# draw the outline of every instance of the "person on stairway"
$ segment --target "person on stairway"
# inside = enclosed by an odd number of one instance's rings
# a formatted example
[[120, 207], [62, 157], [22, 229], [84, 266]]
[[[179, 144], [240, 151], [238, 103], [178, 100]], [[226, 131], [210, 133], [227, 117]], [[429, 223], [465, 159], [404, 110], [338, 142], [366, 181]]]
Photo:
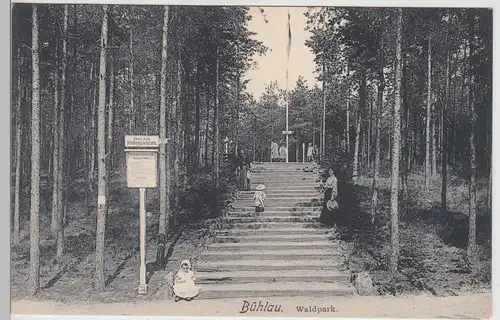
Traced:
[[283, 140], [280, 144], [281, 144], [281, 147], [279, 149], [279, 162], [286, 162], [287, 155], [288, 151], [286, 147], [286, 146], [282, 145], [284, 144]]
[[338, 193], [338, 181], [334, 173], [334, 169], [330, 168], [328, 172], [329, 176], [326, 181], [322, 186], [324, 189], [323, 208], [319, 218], [319, 221], [325, 225], [331, 227], [325, 232], [330, 233], [336, 233], [337, 229], [336, 220], [338, 213], [338, 204], [336, 200]]
[[313, 162], [314, 146], [313, 148], [312, 143], [309, 143], [307, 151], [307, 162]]
[[237, 158], [237, 165], [239, 169], [240, 173], [240, 190], [250, 191], [250, 175], [248, 175], [248, 171], [250, 171], [252, 166], [252, 162], [251, 161], [246, 155], [244, 150], [240, 148], [239, 153], [239, 154]]
[[189, 260], [182, 260], [180, 268], [175, 277], [175, 283], [173, 287], [176, 302], [182, 299], [190, 301], [199, 294], [199, 288], [195, 284], [195, 276], [192, 270], [191, 265]]
[[264, 191], [265, 187], [266, 186], [261, 184], [256, 187], [256, 192], [254, 193], [253, 200], [254, 198], [255, 212], [257, 213], [264, 212], [264, 207], [265, 207], [264, 203], [266, 198], [266, 195]]

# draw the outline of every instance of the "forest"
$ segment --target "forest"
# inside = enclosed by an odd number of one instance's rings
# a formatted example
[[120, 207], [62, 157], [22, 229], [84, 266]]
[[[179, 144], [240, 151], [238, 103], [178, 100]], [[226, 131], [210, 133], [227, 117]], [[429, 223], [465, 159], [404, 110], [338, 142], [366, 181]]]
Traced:
[[[285, 106], [288, 102], [290, 131], [289, 161], [303, 161], [302, 143], [319, 145], [319, 165], [338, 168], [347, 214], [344, 238], [354, 243], [355, 251], [351, 262], [378, 273], [374, 283], [382, 285], [384, 275], [401, 273], [425, 253], [430, 260], [439, 254], [422, 245], [434, 231], [445, 242], [444, 249], [458, 247], [466, 251], [441, 255], [450, 261], [463, 258], [471, 280], [481, 275], [479, 282], [491, 282], [492, 24], [492, 9], [414, 8], [310, 8], [306, 15], [311, 38], [305, 43], [316, 56], [317, 83], [310, 84], [301, 77], [288, 93], [272, 82], [259, 98], [246, 93], [245, 71], [256, 67], [254, 56], [266, 54], [267, 49], [246, 26], [251, 17], [248, 7], [80, 5], [14, 4], [12, 11], [12, 200], [13, 290], [20, 295], [40, 293], [45, 281], [55, 281], [70, 270], [78, 277], [89, 279], [93, 290], [103, 292], [122, 255], [137, 247], [136, 195], [131, 196], [125, 185], [124, 134], [157, 135], [168, 140], [159, 153], [159, 187], [148, 195], [148, 211], [152, 212], [154, 222], [148, 231], [156, 248], [156, 263], [166, 264], [166, 248], [178, 228], [218, 215], [231, 200], [238, 185], [225, 159], [225, 141], [231, 143], [231, 152], [244, 148], [255, 162], [268, 161], [271, 141], [283, 141]], [[107, 198], [106, 205], [97, 205], [98, 195]], [[387, 287], [385, 292], [405, 291]], [[414, 288], [420, 280], [409, 279]], [[459, 272], [451, 278], [461, 281]]]

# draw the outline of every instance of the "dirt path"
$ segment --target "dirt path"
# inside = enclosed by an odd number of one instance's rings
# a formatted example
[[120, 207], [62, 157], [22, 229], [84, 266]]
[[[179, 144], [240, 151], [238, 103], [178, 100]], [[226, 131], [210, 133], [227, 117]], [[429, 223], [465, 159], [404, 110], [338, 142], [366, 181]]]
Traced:
[[[35, 301], [21, 300], [12, 302], [11, 314], [27, 314], [31, 312], [42, 315], [52, 314], [77, 315], [127, 315], [156, 316], [268, 316], [321, 317], [386, 317], [441, 318], [468, 318], [479, 319], [492, 318], [492, 293], [470, 293], [459, 296], [440, 297], [424, 296], [389, 297], [339, 297], [324, 299], [298, 298], [256, 298], [251, 301], [273, 304], [275, 308], [281, 304], [281, 312], [252, 312], [240, 313], [244, 304], [243, 299], [211, 300], [195, 300], [191, 302], [156, 301], [148, 302], [104, 304], [80, 303], [63, 304], [52, 301]], [[297, 312], [297, 306], [315, 306], [325, 312]], [[336, 311], [328, 310], [334, 307]]]

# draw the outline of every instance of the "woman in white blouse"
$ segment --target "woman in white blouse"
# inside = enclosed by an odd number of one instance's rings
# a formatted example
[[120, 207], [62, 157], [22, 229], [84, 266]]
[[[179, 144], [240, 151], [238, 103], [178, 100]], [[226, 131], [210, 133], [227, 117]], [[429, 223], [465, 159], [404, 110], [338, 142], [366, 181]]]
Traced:
[[323, 208], [321, 214], [319, 218], [319, 221], [324, 224], [331, 227], [328, 231], [333, 233], [336, 229], [335, 220], [335, 213], [329, 210], [326, 203], [330, 200], [336, 200], [338, 193], [338, 181], [334, 173], [334, 169], [330, 168], [328, 172], [329, 176], [324, 185], [322, 186], [326, 189], [324, 191]]

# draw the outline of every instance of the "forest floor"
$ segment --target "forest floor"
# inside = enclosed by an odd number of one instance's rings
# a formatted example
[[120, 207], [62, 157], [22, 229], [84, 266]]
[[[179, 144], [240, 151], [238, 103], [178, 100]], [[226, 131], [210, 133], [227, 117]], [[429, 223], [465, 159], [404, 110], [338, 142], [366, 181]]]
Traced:
[[[147, 191], [146, 210], [148, 214], [147, 221], [146, 244], [147, 278], [149, 283], [148, 294], [143, 296], [136, 295], [139, 282], [140, 253], [139, 248], [139, 195], [137, 189], [128, 189], [124, 178], [111, 180], [110, 187], [109, 210], [106, 223], [105, 267], [106, 285], [104, 292], [96, 293], [93, 288], [96, 216], [96, 207], [93, 202], [88, 212], [84, 208], [84, 199], [74, 197], [67, 214], [68, 225], [65, 230], [65, 253], [61, 261], [56, 261], [56, 241], [50, 237], [50, 224], [51, 216], [50, 209], [41, 212], [40, 275], [41, 290], [36, 297], [27, 296], [26, 285], [29, 273], [29, 211], [23, 214], [21, 241], [18, 246], [11, 245], [11, 300], [27, 298], [34, 300], [51, 300], [68, 303], [79, 301], [113, 302], [146, 301], [156, 297], [162, 297], [166, 281], [163, 279], [167, 273], [178, 269], [181, 260], [188, 258], [193, 254], [206, 227], [206, 222], [184, 227], [171, 225], [171, 234], [167, 240], [166, 249], [167, 265], [159, 268], [156, 263], [158, 219], [158, 202], [157, 191], [153, 189]], [[29, 204], [23, 207], [28, 208]]]
[[342, 217], [342, 238], [348, 245], [350, 252], [347, 263], [352, 271], [368, 271], [379, 294], [401, 295], [427, 293], [436, 296], [454, 296], [469, 292], [491, 291], [492, 235], [491, 213], [487, 209], [487, 179], [478, 181], [477, 199], [478, 203], [477, 220], [478, 262], [471, 267], [466, 261], [466, 249], [468, 238], [468, 186], [466, 181], [453, 177], [448, 178], [448, 223], [437, 218], [440, 211], [441, 195], [441, 184], [438, 178], [431, 181], [430, 189], [426, 192], [423, 175], [410, 175], [408, 182], [408, 205], [406, 214], [400, 214], [399, 223], [400, 242], [399, 275], [393, 279], [388, 271], [388, 258], [390, 254], [390, 231], [389, 227], [390, 197], [390, 178], [380, 178], [380, 184], [378, 213], [372, 226], [369, 216], [372, 194], [372, 179], [365, 177], [359, 179], [357, 185], [342, 185], [345, 191], [339, 190], [339, 195], [349, 195], [342, 200], [347, 208]]
[[[387, 295], [401, 298], [402, 305], [429, 306], [428, 297], [441, 297], [444, 306], [449, 303], [449, 312], [441, 313], [435, 308], [436, 313], [429, 313], [431, 318], [452, 313], [452, 306], [469, 305], [475, 299], [482, 302], [470, 313], [465, 312], [466, 316], [484, 318], [483, 313], [491, 310], [491, 218], [486, 209], [486, 181], [479, 180], [478, 195], [478, 264], [471, 269], [465, 261], [465, 248], [467, 240], [468, 208], [468, 187], [464, 181], [451, 177], [448, 192], [448, 208], [452, 221], [446, 226], [434, 218], [439, 210], [440, 198], [440, 181], [433, 181], [429, 191], [423, 190], [422, 176], [411, 176], [409, 182], [409, 202], [408, 213], [400, 218], [400, 233], [401, 245], [399, 269], [401, 274], [393, 279], [387, 270], [387, 259], [390, 251], [388, 221], [390, 193], [389, 189], [390, 179], [382, 178], [380, 182], [379, 211], [374, 226], [370, 223], [368, 215], [371, 198], [371, 178], [360, 178], [357, 185], [339, 185], [339, 206], [346, 208], [342, 225], [342, 238], [351, 250], [347, 260], [348, 267], [354, 271], [368, 271], [379, 294], [386, 297], [358, 297], [352, 301], [359, 299], [380, 298], [376, 304], [381, 306], [394, 300], [387, 299]], [[202, 237], [206, 223], [183, 228], [175, 226], [166, 248], [168, 260], [166, 267], [159, 269], [155, 267], [158, 216], [154, 209], [158, 207], [156, 190], [147, 191], [147, 210], [152, 214], [148, 217], [147, 238], [147, 254], [149, 286], [147, 295], [137, 296], [139, 261], [138, 191], [134, 189], [128, 189], [124, 178], [113, 180], [110, 185], [110, 211], [107, 218], [105, 264], [107, 278], [105, 292], [97, 293], [92, 290], [93, 285], [96, 214], [94, 205], [86, 212], [82, 198], [74, 198], [68, 213], [69, 224], [66, 229], [65, 255], [61, 262], [55, 261], [55, 241], [49, 237], [50, 223], [50, 209], [41, 212], [41, 292], [35, 297], [26, 296], [26, 286], [29, 269], [29, 212], [24, 213], [22, 240], [20, 246], [11, 246], [11, 294], [13, 313], [24, 313], [28, 310], [40, 313], [51, 308], [75, 314], [79, 308], [105, 311], [92, 305], [113, 303], [116, 307], [123, 303], [123, 312], [115, 308], [121, 314], [133, 314], [142, 308], [142, 304], [163, 301], [158, 310], [166, 307], [165, 284], [164, 276], [169, 272], [176, 271], [181, 260], [190, 257]], [[357, 309], [350, 299], [339, 298], [345, 307], [346, 316]], [[377, 307], [373, 315], [390, 315]], [[207, 300], [206, 310], [212, 310], [216, 304]], [[397, 309], [392, 309], [394, 316], [398, 316]], [[67, 308], [58, 307], [62, 302]], [[223, 315], [218, 312], [207, 315]], [[232, 303], [241, 304], [241, 300]]]

